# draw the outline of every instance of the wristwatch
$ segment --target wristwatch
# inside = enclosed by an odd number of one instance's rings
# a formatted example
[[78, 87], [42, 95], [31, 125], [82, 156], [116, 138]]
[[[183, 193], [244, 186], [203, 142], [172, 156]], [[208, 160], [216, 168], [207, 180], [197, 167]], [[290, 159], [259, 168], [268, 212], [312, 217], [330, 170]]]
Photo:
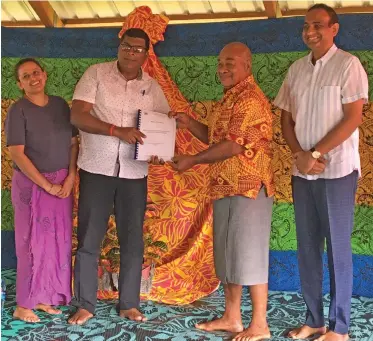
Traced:
[[320, 152], [315, 150], [315, 148], [312, 148], [310, 149], [312, 157], [315, 159], [319, 159], [321, 157], [321, 153]]

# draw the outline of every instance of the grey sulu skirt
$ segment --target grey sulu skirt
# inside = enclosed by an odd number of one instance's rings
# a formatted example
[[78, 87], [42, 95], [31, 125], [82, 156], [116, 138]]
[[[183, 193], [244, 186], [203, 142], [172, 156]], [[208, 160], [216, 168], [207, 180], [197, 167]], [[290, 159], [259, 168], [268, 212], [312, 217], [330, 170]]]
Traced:
[[265, 190], [262, 188], [256, 200], [241, 196], [228, 197], [214, 201], [213, 208], [213, 240], [215, 269], [217, 277], [224, 284], [228, 283], [242, 285], [252, 285], [268, 283], [269, 251], [269, 246], [273, 199], [265, 196]]

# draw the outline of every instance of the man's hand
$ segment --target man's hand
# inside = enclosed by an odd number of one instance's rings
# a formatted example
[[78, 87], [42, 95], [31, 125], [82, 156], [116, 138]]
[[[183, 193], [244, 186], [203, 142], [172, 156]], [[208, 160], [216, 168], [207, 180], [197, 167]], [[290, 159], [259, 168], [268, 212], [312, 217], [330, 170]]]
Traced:
[[175, 112], [171, 111], [167, 115], [171, 118], [175, 118], [177, 123], [177, 128], [182, 129], [189, 129], [190, 125], [191, 119], [187, 114], [180, 112]]
[[317, 175], [323, 173], [328, 163], [326, 159], [322, 157], [320, 157], [317, 161], [313, 167], [308, 173], [310, 175]]
[[114, 136], [130, 144], [136, 144], [134, 143], [138, 142], [143, 145], [143, 138], [147, 138], [145, 137], [147, 136], [137, 129], [132, 127], [115, 127], [113, 130], [113, 136]]
[[180, 173], [185, 171], [191, 168], [195, 165], [197, 164], [195, 156], [181, 155], [177, 155], [179, 156], [175, 156], [172, 160], [171, 167], [176, 171]]
[[301, 151], [294, 154], [294, 156], [295, 164], [299, 172], [304, 175], [309, 173], [314, 166], [317, 160], [312, 157], [312, 153], [309, 151]]
[[75, 179], [75, 175], [73, 174], [69, 174], [65, 179], [60, 191], [56, 194], [60, 198], [67, 198], [71, 193], [74, 186]]
[[324, 171], [327, 164], [327, 160], [321, 156], [318, 160], [312, 157], [312, 153], [309, 151], [299, 151], [301, 152], [297, 152], [293, 155], [295, 162], [295, 164], [299, 172], [304, 175], [308, 174], [311, 175], [316, 175], [321, 173]]
[[149, 164], [156, 165], [164, 165], [165, 163], [163, 159], [162, 158], [158, 158], [158, 156], [151, 156], [151, 157], [148, 161]]

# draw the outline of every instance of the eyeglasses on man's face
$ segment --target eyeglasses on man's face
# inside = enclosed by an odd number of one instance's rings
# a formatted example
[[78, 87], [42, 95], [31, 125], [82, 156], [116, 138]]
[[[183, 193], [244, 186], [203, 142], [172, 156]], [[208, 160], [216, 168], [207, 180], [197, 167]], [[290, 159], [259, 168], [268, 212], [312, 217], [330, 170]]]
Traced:
[[135, 52], [133, 53], [138, 54], [144, 53], [148, 50], [144, 47], [138, 46], [132, 46], [126, 43], [121, 43], [120, 46], [122, 51], [129, 52]]

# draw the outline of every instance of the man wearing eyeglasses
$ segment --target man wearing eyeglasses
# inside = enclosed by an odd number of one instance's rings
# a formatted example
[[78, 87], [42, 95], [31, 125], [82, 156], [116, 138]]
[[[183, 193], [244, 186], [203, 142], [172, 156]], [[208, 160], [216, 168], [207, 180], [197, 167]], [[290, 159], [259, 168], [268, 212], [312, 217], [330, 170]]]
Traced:
[[71, 116], [71, 122], [80, 129], [81, 149], [78, 161], [80, 181], [80, 192], [78, 212], [78, 246], [76, 255], [74, 275], [74, 297], [73, 304], [79, 309], [69, 320], [70, 324], [82, 324], [93, 317], [96, 305], [97, 279], [97, 264], [100, 251], [100, 246], [106, 232], [109, 216], [114, 206], [120, 250], [119, 301], [119, 316], [136, 321], [143, 321], [147, 319], [139, 311], [139, 302], [141, 275], [144, 248], [143, 241], [143, 223], [146, 205], [148, 163], [134, 160], [136, 142], [142, 143], [146, 136], [136, 128], [138, 109], [142, 109], [160, 112], [167, 114], [170, 108], [163, 92], [157, 82], [141, 69], [147, 58], [150, 41], [146, 33], [140, 29], [133, 28], [126, 31], [122, 37], [118, 49], [118, 60], [94, 65], [88, 68], [78, 83], [74, 92]]

